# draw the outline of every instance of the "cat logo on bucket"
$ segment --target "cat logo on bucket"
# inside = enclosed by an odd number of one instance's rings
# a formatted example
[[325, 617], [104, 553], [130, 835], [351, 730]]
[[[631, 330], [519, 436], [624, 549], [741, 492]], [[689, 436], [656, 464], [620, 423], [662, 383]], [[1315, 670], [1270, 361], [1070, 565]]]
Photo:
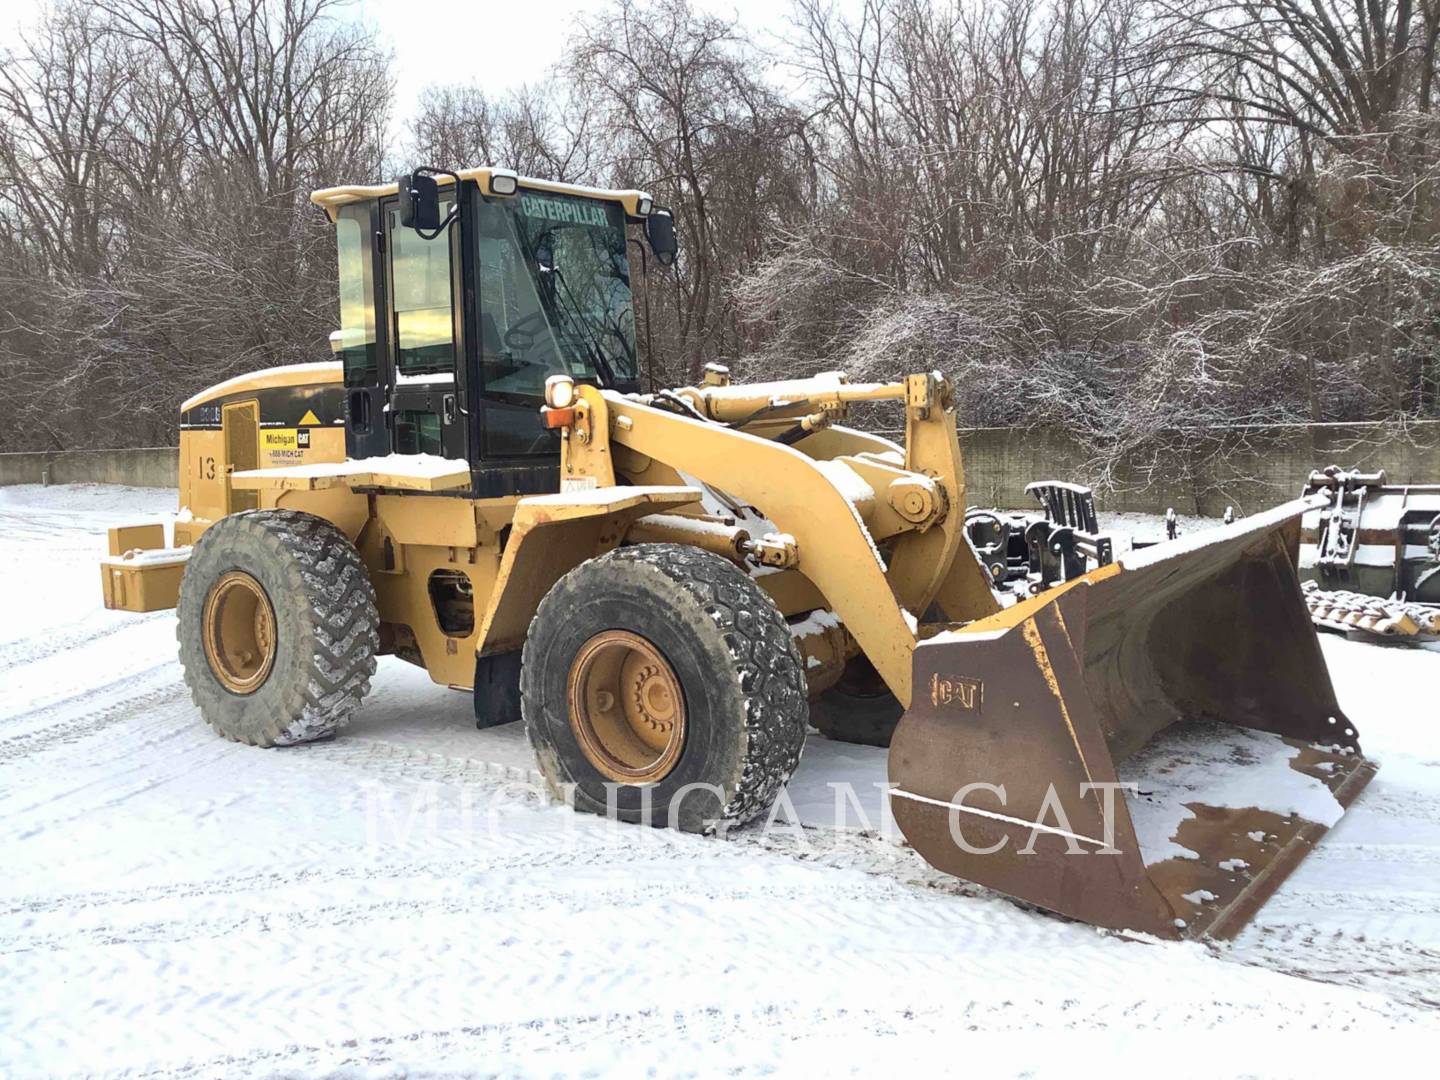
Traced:
[[957, 708], [963, 711], [980, 712], [983, 698], [983, 683], [978, 679], [961, 676], [942, 676], [937, 673], [931, 677], [931, 701], [937, 707], [944, 706]]

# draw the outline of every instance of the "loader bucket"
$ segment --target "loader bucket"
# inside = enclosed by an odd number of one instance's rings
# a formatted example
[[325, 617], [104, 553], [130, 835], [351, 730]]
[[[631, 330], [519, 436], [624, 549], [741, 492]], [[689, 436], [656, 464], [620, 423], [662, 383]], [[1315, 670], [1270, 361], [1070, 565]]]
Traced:
[[1339, 708], [1294, 568], [1300, 516], [1309, 504], [1299, 500], [1229, 526], [1145, 549], [987, 618], [924, 640], [914, 652], [914, 697], [893, 738], [889, 762], [892, 812], [908, 841], [936, 868], [1088, 923], [1164, 936], [1230, 938], [1245, 925], [1375, 774], [1376, 766], [1361, 756], [1355, 729]]

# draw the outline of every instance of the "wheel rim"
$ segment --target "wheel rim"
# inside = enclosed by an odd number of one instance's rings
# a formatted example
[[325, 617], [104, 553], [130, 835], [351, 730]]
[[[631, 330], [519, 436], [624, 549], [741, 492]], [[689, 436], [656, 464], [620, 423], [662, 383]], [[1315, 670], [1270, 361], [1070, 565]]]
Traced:
[[601, 774], [614, 781], [633, 784], [659, 781], [673, 769], [683, 748], [686, 732], [686, 711], [682, 688], [673, 668], [657, 648], [643, 637], [626, 631], [612, 630], [595, 635], [582, 646], [572, 663], [568, 679], [569, 716], [572, 730], [584, 755]]
[[276, 623], [273, 608], [267, 594], [255, 578], [241, 571], [231, 571], [220, 578], [207, 595], [203, 615], [203, 647], [211, 670], [226, 689], [237, 694], [252, 694], [263, 684], [273, 667], [276, 650]]

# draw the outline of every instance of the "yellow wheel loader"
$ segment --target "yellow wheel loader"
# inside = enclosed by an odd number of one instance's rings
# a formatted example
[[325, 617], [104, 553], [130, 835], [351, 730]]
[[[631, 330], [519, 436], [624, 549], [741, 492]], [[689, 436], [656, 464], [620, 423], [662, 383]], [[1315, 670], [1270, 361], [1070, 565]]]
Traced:
[[[340, 306], [334, 361], [242, 375], [186, 400], [181, 413], [181, 508], [169, 550], [155, 525], [115, 529], [102, 571], [107, 605], [138, 611], [177, 606], [181, 663], [202, 717], [226, 738], [272, 747], [331, 736], [362, 701], [381, 653], [423, 666], [437, 684], [473, 691], [479, 725], [524, 722], [543, 776], [578, 809], [705, 832], [766, 815], [796, 766], [811, 720], [831, 737], [889, 745], [890, 806], [907, 840], [934, 866], [1080, 920], [1169, 937], [1236, 932], [1373, 775], [1336, 698], [1301, 597], [1294, 559], [1303, 499], [1205, 536], [1147, 548], [1005, 608], [965, 534], [966, 492], [949, 384], [936, 373], [863, 384], [839, 374], [739, 386], [717, 365], [696, 386], [664, 389], [643, 384], [631, 305], [632, 256], [668, 266], [678, 250], [671, 215], [641, 191], [588, 190], [481, 167], [456, 173], [422, 168], [389, 185], [328, 188], [312, 196], [336, 226]], [[903, 445], [843, 425], [849, 408], [887, 402], [904, 418]]]

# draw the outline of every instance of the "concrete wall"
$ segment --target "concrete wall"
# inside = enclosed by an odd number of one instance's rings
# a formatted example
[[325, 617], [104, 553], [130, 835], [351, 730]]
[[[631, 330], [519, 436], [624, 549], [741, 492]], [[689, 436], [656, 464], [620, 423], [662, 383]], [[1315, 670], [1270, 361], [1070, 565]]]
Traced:
[[[1391, 483], [1440, 483], [1440, 420], [1405, 425], [1367, 424], [1290, 425], [1240, 430], [1231, 435], [1232, 451], [1218, 475], [1205, 475], [1201, 483], [1157, 481], [1122, 475], [1117, 491], [1098, 490], [1097, 502], [1102, 510], [1159, 513], [1172, 506], [1182, 513], [1219, 516], [1228, 504], [1247, 514], [1296, 496], [1310, 469], [1331, 464], [1368, 469], [1384, 468]], [[1035, 480], [1058, 479], [1097, 484], [1086, 452], [1063, 431], [983, 428], [961, 430], [969, 504], [1030, 509], [1032, 502], [1024, 493], [1025, 484]], [[178, 454], [175, 448], [0, 454], [0, 485], [42, 483], [47, 468], [51, 484], [92, 482], [158, 487], [177, 487]]]
[[0, 453], [0, 486], [45, 483], [47, 470], [50, 484], [86, 483], [103, 483], [145, 487], [178, 487], [178, 450], [172, 447], [151, 448], [86, 451]]
[[1240, 513], [1252, 513], [1296, 496], [1311, 470], [1332, 464], [1371, 471], [1384, 468], [1391, 483], [1440, 483], [1440, 420], [1406, 423], [1286, 425], [1234, 430], [1226, 435], [1229, 451], [1222, 463], [1203, 470], [1199, 481], [1173, 481], [1121, 474], [1113, 492], [1100, 487], [1088, 454], [1064, 432], [997, 428], [967, 429], [960, 432], [965, 459], [968, 504], [1032, 509], [1034, 501], [1023, 493], [1026, 483], [1036, 480], [1070, 480], [1097, 486], [1097, 505], [1101, 510], [1159, 513], [1172, 506], [1180, 513], [1219, 516], [1229, 504]]

